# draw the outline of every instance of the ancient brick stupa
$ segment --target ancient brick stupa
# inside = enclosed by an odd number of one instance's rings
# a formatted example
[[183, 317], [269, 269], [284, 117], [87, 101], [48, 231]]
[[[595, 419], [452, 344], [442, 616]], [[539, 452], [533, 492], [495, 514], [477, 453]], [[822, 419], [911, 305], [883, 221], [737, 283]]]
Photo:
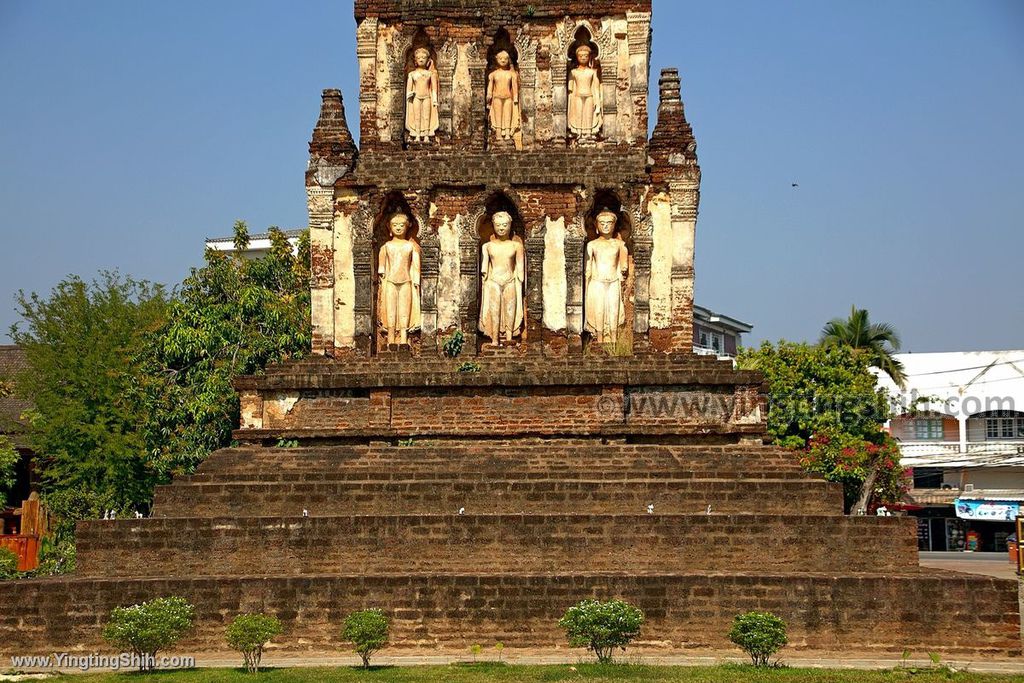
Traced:
[[684, 116], [677, 72], [662, 71], [655, 132], [647, 138], [651, 0], [591, 0], [587, 2], [356, 0], [360, 146], [349, 135], [339, 90], [325, 90], [306, 175], [312, 243], [313, 357], [237, 381], [242, 400], [241, 446], [215, 452], [197, 472], [157, 491], [153, 518], [86, 522], [78, 527], [78, 574], [69, 578], [0, 583], [0, 651], [22, 653], [101, 648], [100, 627], [111, 607], [163, 595], [180, 595], [197, 604], [198, 624], [185, 649], [222, 650], [224, 625], [239, 612], [264, 611], [282, 618], [284, 648], [336, 652], [343, 615], [358, 608], [381, 607], [391, 618], [393, 646], [453, 649], [501, 641], [509, 648], [566, 648], [556, 620], [579, 599], [621, 597], [641, 607], [648, 617], [639, 645], [662, 649], [729, 648], [725, 635], [735, 613], [769, 609], [788, 621], [792, 648], [836, 651], [1018, 653], [1020, 645], [1016, 582], [919, 569], [913, 519], [842, 515], [841, 489], [803, 472], [790, 452], [766, 446], [761, 376], [692, 353], [693, 248], [700, 180], [694, 136]]

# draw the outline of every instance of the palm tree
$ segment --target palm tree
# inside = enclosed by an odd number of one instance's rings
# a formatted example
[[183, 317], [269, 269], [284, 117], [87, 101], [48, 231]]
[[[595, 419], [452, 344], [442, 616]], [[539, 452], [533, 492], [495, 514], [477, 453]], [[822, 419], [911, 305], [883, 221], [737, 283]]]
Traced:
[[899, 351], [901, 343], [898, 333], [893, 326], [887, 323], [871, 323], [867, 310], [853, 306], [848, 319], [835, 318], [828, 322], [822, 330], [820, 342], [823, 346], [846, 346], [852, 348], [855, 353], [866, 357], [870, 366], [875, 367], [888, 374], [899, 387], [904, 388], [907, 378], [902, 363], [893, 355]]

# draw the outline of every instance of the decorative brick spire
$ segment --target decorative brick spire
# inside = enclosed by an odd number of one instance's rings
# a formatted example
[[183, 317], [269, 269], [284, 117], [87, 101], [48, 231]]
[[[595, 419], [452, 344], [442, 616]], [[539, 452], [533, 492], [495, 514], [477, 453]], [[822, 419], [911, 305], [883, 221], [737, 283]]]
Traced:
[[322, 93], [322, 103], [319, 118], [314, 129], [309, 146], [310, 157], [307, 173], [307, 180], [314, 176], [320, 185], [329, 185], [351, 169], [357, 155], [357, 149], [347, 124], [341, 91], [337, 89], [324, 89]]
[[691, 125], [686, 121], [684, 109], [680, 94], [680, 80], [677, 68], [662, 69], [659, 81], [659, 103], [657, 115], [657, 122], [650, 141], [650, 152], [657, 165], [664, 170], [671, 166], [690, 165], [686, 162], [697, 162], [696, 142]]

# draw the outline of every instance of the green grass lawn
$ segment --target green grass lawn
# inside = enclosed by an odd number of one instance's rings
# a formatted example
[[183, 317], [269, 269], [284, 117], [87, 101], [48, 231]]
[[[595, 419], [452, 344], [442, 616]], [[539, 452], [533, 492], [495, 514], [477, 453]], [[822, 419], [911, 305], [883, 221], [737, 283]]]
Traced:
[[593, 664], [527, 666], [480, 663], [468, 665], [397, 667], [382, 667], [364, 671], [357, 668], [297, 668], [266, 670], [254, 676], [235, 669], [202, 669], [157, 673], [145, 675], [123, 673], [76, 676], [71, 680], [93, 683], [144, 681], [156, 683], [316, 683], [324, 682], [403, 683], [480, 683], [494, 681], [509, 683], [536, 683], [560, 681], [586, 681], [596, 683], [623, 681], [682, 683], [803, 682], [842, 683], [879, 683], [902, 682], [925, 683], [953, 681], [989, 683], [1024, 683], [1024, 675], [997, 675], [966, 672], [950, 673], [944, 670], [899, 669], [886, 671], [808, 669], [804, 668], [758, 669], [749, 666], [731, 665], [700, 667], [623, 665], [602, 666]]

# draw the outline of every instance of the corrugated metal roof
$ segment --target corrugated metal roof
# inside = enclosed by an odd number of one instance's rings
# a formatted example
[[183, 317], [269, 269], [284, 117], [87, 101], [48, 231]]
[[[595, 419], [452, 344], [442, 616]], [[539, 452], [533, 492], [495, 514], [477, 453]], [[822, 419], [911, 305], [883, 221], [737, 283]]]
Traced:
[[968, 500], [974, 500], [1014, 502], [1024, 502], [1024, 489], [975, 489], [971, 491], [962, 491], [955, 489], [916, 488], [909, 491], [904, 495], [904, 501], [920, 505], [952, 505], [955, 499]]
[[[307, 228], [298, 228], [296, 229], [281, 230], [287, 238], [298, 238]], [[234, 243], [234, 236], [227, 237], [211, 237], [204, 240], [208, 243]], [[269, 232], [263, 232], [248, 235], [250, 240], [258, 240], [269, 239]]]
[[976, 489], [974, 490], [961, 492], [957, 497], [962, 500], [980, 500], [995, 501], [1018, 502], [1024, 502], [1024, 490], [1020, 489]]

